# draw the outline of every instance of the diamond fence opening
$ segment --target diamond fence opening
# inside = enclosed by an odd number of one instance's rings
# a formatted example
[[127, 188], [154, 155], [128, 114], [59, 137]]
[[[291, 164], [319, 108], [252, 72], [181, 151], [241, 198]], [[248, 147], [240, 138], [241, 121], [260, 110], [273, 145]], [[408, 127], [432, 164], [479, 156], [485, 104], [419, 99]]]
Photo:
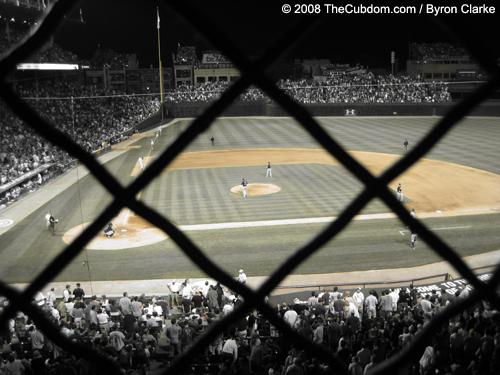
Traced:
[[[127, 207], [166, 233], [204, 272], [245, 298], [242, 306], [215, 324], [166, 370], [170, 374], [182, 373], [191, 360], [193, 354], [200, 353], [229, 324], [234, 322], [255, 307], [293, 343], [346, 375], [349, 371], [328, 350], [297, 334], [281, 319], [274, 315], [270, 306], [265, 303], [265, 297], [296, 267], [344, 229], [357, 213], [376, 196], [389, 206], [406, 225], [416, 228], [419, 234], [439, 255], [447, 260], [475, 288], [470, 296], [432, 319], [423, 332], [406, 350], [375, 367], [371, 374], [392, 373], [409, 360], [414, 350], [423, 350], [437, 328], [453, 316], [484, 299], [500, 310], [500, 300], [495, 291], [500, 284], [500, 268], [496, 269], [493, 276], [487, 284], [477, 278], [456, 252], [419, 222], [413, 219], [388, 190], [387, 184], [414, 164], [435, 145], [454, 125], [500, 86], [500, 73], [494, 62], [488, 58], [485, 48], [469, 34], [451, 25], [443, 23], [442, 27], [455, 36], [473, 55], [489, 75], [488, 81], [477, 89], [473, 95], [454, 107], [411, 152], [376, 178], [356, 161], [299, 105], [277, 88], [266, 78], [265, 71], [282, 56], [299, 44], [322, 22], [330, 22], [325, 15], [299, 17], [296, 22], [278, 36], [262, 56], [251, 63], [228, 37], [188, 3], [178, 2], [164, 2], [163, 6], [182, 17], [235, 64], [242, 73], [241, 77], [233, 84], [166, 149], [145, 172], [125, 189], [94, 159], [65, 134], [53, 128], [31, 108], [19, 98], [7, 81], [8, 75], [59, 28], [66, 15], [78, 8], [83, 1], [60, 0], [56, 2], [34, 34], [0, 62], [1, 82], [0, 96], [17, 116], [46, 139], [79, 160], [114, 197], [113, 201], [86, 230], [48, 265], [22, 294], [0, 281], [0, 294], [8, 298], [10, 303], [0, 316], [0, 323], [4, 328], [18, 310], [27, 313], [48, 338], [71, 353], [80, 356], [102, 368], [102, 373], [121, 373], [116, 363], [100, 356], [89, 346], [72, 343], [55, 328], [36, 307], [27, 302], [41, 288], [49, 283], [59, 270], [70, 263], [92, 239], [122, 208]], [[236, 281], [211, 261], [194, 243], [163, 216], [136, 199], [136, 195], [156, 177], [250, 85], [258, 87], [289, 112], [319, 144], [358, 178], [365, 186], [363, 191], [342, 213], [338, 218], [324, 229], [310, 242], [302, 246], [286, 261], [255, 291]], [[432, 18], [441, 23], [440, 18]]]

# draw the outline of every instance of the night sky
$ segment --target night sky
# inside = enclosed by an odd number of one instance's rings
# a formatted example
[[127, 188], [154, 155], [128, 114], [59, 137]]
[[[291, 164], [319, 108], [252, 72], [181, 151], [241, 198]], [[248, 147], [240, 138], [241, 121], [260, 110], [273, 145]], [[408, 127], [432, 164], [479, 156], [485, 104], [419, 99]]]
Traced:
[[[433, 16], [424, 14], [409, 15], [393, 14], [389, 15], [375, 14], [329, 14], [324, 20], [322, 25], [303, 43], [297, 45], [287, 57], [291, 59], [318, 58], [328, 58], [333, 63], [359, 63], [372, 68], [388, 68], [390, 63], [390, 52], [395, 51], [403, 69], [408, 56], [408, 42], [427, 43], [441, 42], [457, 44], [454, 39], [434, 21], [450, 23], [452, 27], [458, 27], [460, 32], [488, 46], [487, 51], [495, 57], [499, 56], [498, 34], [500, 30], [498, 13], [491, 15], [484, 14], [476, 15], [462, 13], [458, 1], [440, 1], [432, 5], [456, 5], [459, 14]], [[188, 23], [157, 1], [119, 0], [87, 0], [82, 7], [84, 25], [65, 25], [56, 36], [55, 41], [81, 58], [90, 60], [97, 48], [109, 48], [119, 53], [137, 53], [141, 68], [158, 65], [158, 53], [156, 19], [156, 6], [160, 9], [161, 26], [160, 30], [162, 62], [164, 66], [171, 66], [171, 54], [176, 51], [177, 44], [195, 46], [200, 59], [203, 50], [214, 48], [209, 41], [192, 28]], [[295, 4], [287, 0], [245, 1], [228, 1], [182, 0], [210, 19], [216, 27], [228, 34], [247, 56], [259, 57], [276, 35], [291, 25], [301, 15], [293, 14]], [[415, 5], [419, 10], [419, 3], [392, 0], [367, 2], [362, 5]], [[283, 15], [282, 4], [292, 4], [292, 13]], [[321, 12], [326, 13], [327, 9], [323, 2], [309, 4], [321, 4]], [[306, 17], [318, 17], [314, 13]], [[359, 6], [359, 1], [350, 3]], [[344, 2], [337, 5], [344, 5], [349, 2]]]

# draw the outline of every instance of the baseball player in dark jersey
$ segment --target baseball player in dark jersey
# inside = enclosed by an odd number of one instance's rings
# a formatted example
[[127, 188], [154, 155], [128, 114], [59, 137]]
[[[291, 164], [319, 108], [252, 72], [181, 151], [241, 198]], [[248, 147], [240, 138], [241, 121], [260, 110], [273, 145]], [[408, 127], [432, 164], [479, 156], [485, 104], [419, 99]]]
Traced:
[[403, 200], [404, 196], [403, 196], [401, 183], [400, 182], [397, 188], [397, 199], [402, 202], [403, 202]]
[[407, 140], [405, 138], [404, 146], [404, 150], [407, 150], [407, 148], [409, 144]]
[[266, 173], [266, 177], [272, 177], [272, 171], [271, 164], [272, 163], [268, 162], [267, 171]]
[[213, 135], [210, 139], [210, 140], [212, 144], [213, 147], [214, 145], [215, 137], [214, 139]]
[[242, 187], [243, 197], [247, 197], [247, 193], [246, 189], [247, 189], [248, 182], [243, 178], [241, 183]]

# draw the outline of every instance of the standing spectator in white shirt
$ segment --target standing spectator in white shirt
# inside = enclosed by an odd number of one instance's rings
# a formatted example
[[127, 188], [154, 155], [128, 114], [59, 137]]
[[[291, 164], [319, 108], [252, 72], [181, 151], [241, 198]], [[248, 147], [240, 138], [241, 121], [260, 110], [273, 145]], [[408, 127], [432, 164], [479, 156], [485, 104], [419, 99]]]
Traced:
[[[287, 306], [286, 308], [287, 310], [284, 315], [283, 318], [285, 321], [286, 322], [293, 328], [298, 316], [297, 312]], [[282, 304], [285, 305], [285, 303]]]
[[99, 325], [100, 331], [105, 330], [107, 331], [109, 327], [108, 318], [108, 316], [105, 309], [103, 308], [104, 309], [99, 309], [99, 313], [97, 315], [97, 320]]
[[186, 299], [191, 300], [191, 298], [193, 294], [193, 290], [190, 284], [190, 280], [188, 279], [185, 280], [185, 285], [182, 291], [182, 299]]
[[56, 296], [54, 292], [54, 288], [51, 288], [49, 292], [47, 292], [46, 297], [46, 303], [51, 307], [53, 306], [55, 301], [56, 301]]
[[240, 269], [239, 273], [238, 280], [240, 283], [245, 284], [247, 279], [247, 277], [243, 270], [244, 269]]
[[394, 311], [398, 310], [397, 309], [399, 298], [399, 293], [396, 292], [395, 289], [391, 289], [391, 291], [389, 294], [392, 300], [392, 310]]
[[223, 315], [226, 316], [232, 312], [233, 312], [233, 303], [230, 301], [229, 300], [225, 306], [224, 304], [223, 311]]
[[353, 297], [354, 303], [360, 314], [361, 317], [363, 313], [363, 304], [365, 299], [364, 295], [361, 290], [361, 287], [358, 287], [356, 291], [356, 292], [353, 293]]
[[370, 293], [369, 297], [367, 297], [365, 302], [366, 306], [366, 309], [368, 314], [368, 318], [372, 318], [372, 319], [376, 317], [376, 311], [378, 302], [377, 298], [373, 295], [373, 291], [370, 291]]
[[72, 321], [73, 317], [74, 303], [72, 298], [71, 298], [67, 301], [69, 302], [65, 302], [66, 312], [67, 312], [66, 317], [66, 321]]
[[172, 308], [173, 306], [173, 305], [178, 306], [179, 306], [179, 298], [178, 294], [179, 292], [180, 284], [175, 281], [177, 280], [173, 280], [172, 282], [168, 284], [168, 286], [171, 292], [172, 298], [171, 297], [172, 303]]
[[70, 288], [71, 288], [69, 284], [68, 285], [67, 283], [66, 288], [63, 292], [63, 298], [65, 302], [68, 302], [71, 294]]

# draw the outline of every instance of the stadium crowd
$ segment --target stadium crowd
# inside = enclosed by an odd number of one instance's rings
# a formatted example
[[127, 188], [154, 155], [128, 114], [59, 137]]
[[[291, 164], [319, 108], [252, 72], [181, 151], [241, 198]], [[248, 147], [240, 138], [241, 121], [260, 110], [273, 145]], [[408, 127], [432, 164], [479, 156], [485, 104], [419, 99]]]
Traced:
[[177, 50], [177, 53], [175, 57], [175, 64], [178, 65], [189, 65], [194, 63], [197, 61], [196, 50], [195, 52], [195, 47], [185, 46], [183, 47], [179, 46]]
[[[73, 341], [92, 348], [100, 355], [112, 359], [128, 374], [147, 374], [152, 365], [168, 366], [174, 358], [183, 353], [219, 319], [231, 313], [243, 303], [241, 298], [226, 291], [217, 283], [202, 282], [193, 285], [187, 280], [181, 284], [174, 281], [162, 297], [141, 295], [129, 297], [127, 293], [117, 300], [105, 297], [87, 296], [79, 284], [72, 292], [69, 284], [62, 293], [62, 298], [57, 298], [53, 289], [45, 295], [39, 292], [32, 303], [38, 303], [54, 324], [54, 328]], [[313, 292], [307, 301], [294, 300], [293, 304], [276, 304], [273, 312], [300, 335], [306, 337], [323, 346], [353, 375], [365, 373], [409, 346], [433, 318], [471, 293], [464, 282], [453, 295], [444, 290], [421, 293], [415, 287], [381, 291], [380, 296], [372, 289], [366, 298], [360, 287], [351, 295], [349, 291], [339, 292], [338, 288], [320, 293]], [[203, 373], [208, 374], [337, 374], [341, 364], [334, 368], [315, 357], [314, 352], [301, 350], [295, 341], [287, 340], [265, 317], [254, 311], [225, 328], [201, 354], [194, 358], [183, 374]], [[463, 374], [492, 375], [500, 372], [500, 312], [491, 308], [487, 302], [481, 302], [455, 316], [437, 330], [422, 352], [414, 351], [405, 368], [398, 369], [400, 374]], [[81, 357], [70, 354], [52, 343], [38, 330], [30, 318], [19, 312], [2, 333], [2, 355], [4, 359], [0, 372], [9, 374], [9, 368], [24, 368], [25, 374], [102, 374], [96, 365]]]
[[[350, 75], [341, 75], [329, 78], [325, 81], [302, 80], [298, 81], [288, 80], [280, 80], [276, 85], [294, 100], [300, 103], [417, 103], [451, 102], [451, 97], [446, 83], [437, 82], [421, 83], [417, 77], [405, 76], [395, 77], [390, 75], [386, 76], [375, 76], [368, 74], [362, 76]], [[183, 85], [165, 94], [165, 101], [179, 103], [184, 102], [215, 101], [231, 83], [218, 81], [201, 83], [194, 85]], [[255, 88], [249, 88], [238, 99], [247, 101], [256, 100], [272, 101], [262, 90]]]
[[415, 44], [411, 44], [410, 48], [415, 48], [417, 53], [422, 56], [426, 58], [447, 58], [459, 56], [463, 56], [467, 55], [466, 49], [462, 47], [458, 47], [448, 43], [429, 43], [417, 44], [413, 43]]
[[[157, 111], [160, 105], [158, 98], [142, 96], [129, 96], [91, 86], [84, 86], [77, 83], [56, 81], [41, 84], [37, 87], [31, 83], [18, 83], [17, 92], [45, 119], [53, 126], [71, 137], [81, 146], [89, 152], [130, 138], [121, 134]], [[0, 123], [3, 135], [0, 139], [0, 187], [44, 165], [54, 164], [54, 168], [60, 168], [70, 161], [68, 154], [54, 147], [15, 116], [4, 103], [0, 103]], [[39, 180], [45, 181], [52, 171], [48, 169], [22, 184], [0, 195], [0, 204], [11, 201], [24, 191], [28, 191], [40, 185]], [[75, 97], [72, 104], [71, 97]]]
[[[27, 63], [77, 63], [81, 61], [76, 55], [56, 44], [49, 44], [42, 48], [42, 50], [31, 56]], [[6, 53], [11, 48], [21, 41], [26, 36], [26, 32], [11, 28], [9, 30], [9, 38], [5, 32], [0, 32], [0, 56]]]

